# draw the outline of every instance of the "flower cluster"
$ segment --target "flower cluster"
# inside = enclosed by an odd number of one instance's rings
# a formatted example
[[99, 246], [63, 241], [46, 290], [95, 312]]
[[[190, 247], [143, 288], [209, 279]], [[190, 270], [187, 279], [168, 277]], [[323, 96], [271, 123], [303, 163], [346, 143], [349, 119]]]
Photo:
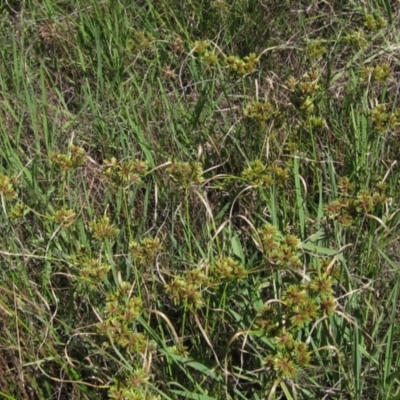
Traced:
[[363, 29], [359, 29], [357, 30], [350, 30], [346, 35], [344, 39], [345, 43], [356, 49], [363, 49], [367, 47], [368, 43], [365, 33]]
[[218, 56], [215, 52], [215, 51], [211, 49], [211, 45], [209, 41], [204, 40], [202, 41], [195, 41], [193, 51], [198, 54], [199, 54], [202, 60], [207, 64], [211, 66], [216, 65], [218, 62]]
[[73, 145], [69, 145], [69, 153], [54, 153], [50, 155], [50, 161], [55, 165], [63, 172], [67, 172], [80, 166], [84, 164], [86, 157], [85, 150], [81, 147]]
[[321, 41], [317, 40], [316, 41], [312, 41], [307, 44], [306, 51], [308, 56], [310, 60], [317, 60], [323, 57], [327, 51], [325, 46], [323, 45]]
[[226, 281], [231, 281], [244, 279], [247, 275], [247, 272], [245, 268], [240, 262], [230, 257], [225, 256], [221, 256], [212, 263], [210, 269], [210, 275], [215, 279], [213, 280], [219, 282]]
[[[278, 376], [284, 378], [292, 378], [297, 376], [301, 369], [309, 365], [311, 361], [311, 354], [306, 343], [300, 339], [304, 329], [308, 330], [311, 325], [321, 318], [334, 314], [337, 304], [334, 295], [334, 283], [333, 279], [336, 272], [332, 267], [332, 262], [318, 263], [318, 269], [309, 268], [308, 273], [311, 277], [307, 280], [298, 281], [293, 277], [283, 283], [279, 299], [267, 301], [262, 309], [258, 311], [255, 321], [256, 332], [272, 339], [273, 346], [268, 355], [264, 359], [265, 368], [273, 369]], [[272, 226], [267, 224], [264, 228], [264, 234], [268, 237], [274, 237], [278, 240], [280, 233]], [[286, 235], [286, 241], [294, 247], [299, 243], [298, 239], [291, 235]]]
[[379, 182], [374, 185], [372, 189], [362, 189], [355, 193], [354, 192], [354, 184], [346, 177], [339, 179], [338, 187], [340, 191], [340, 197], [324, 207], [325, 212], [329, 218], [336, 220], [346, 227], [352, 225], [357, 215], [363, 215], [374, 212], [388, 201], [387, 190], [387, 185], [383, 182]]
[[204, 305], [203, 292], [206, 289], [213, 291], [219, 287], [221, 283], [225, 283], [242, 280], [247, 276], [247, 272], [244, 266], [238, 261], [228, 256], [221, 256], [209, 264], [208, 269], [208, 275], [204, 268], [200, 267], [186, 271], [184, 274], [175, 277], [170, 283], [165, 285], [166, 292], [176, 305], [181, 305], [192, 310], [200, 308]]
[[259, 57], [254, 53], [252, 53], [242, 58], [235, 56], [227, 56], [225, 59], [225, 63], [228, 69], [233, 72], [241, 76], [247, 75], [252, 73], [256, 71], [259, 63]]
[[130, 53], [142, 52], [147, 53], [153, 51], [155, 41], [155, 37], [151, 34], [145, 31], [135, 30], [132, 38], [128, 40], [127, 46], [126, 50]]
[[269, 187], [273, 183], [273, 179], [271, 175], [268, 171], [266, 166], [262, 162], [261, 160], [256, 160], [251, 162], [249, 167], [242, 171], [241, 175], [243, 179], [254, 187]]
[[150, 263], [155, 260], [157, 256], [162, 250], [162, 245], [159, 238], [146, 237], [139, 242], [132, 241], [129, 246], [132, 256], [137, 260], [142, 263]]
[[11, 200], [16, 198], [17, 197], [17, 193], [13, 186], [17, 182], [16, 177], [10, 177], [6, 175], [0, 173], [0, 196], [4, 197], [6, 199]]
[[100, 255], [97, 256], [89, 255], [82, 253], [83, 254], [78, 254], [72, 257], [72, 263], [77, 267], [78, 273], [76, 278], [88, 285], [93, 289], [98, 288], [98, 285], [106, 280], [111, 267], [109, 264], [103, 262]]
[[132, 286], [130, 283], [122, 281], [119, 285], [118, 289], [113, 293], [108, 294], [104, 310], [105, 320], [98, 324], [98, 333], [109, 336], [114, 343], [134, 353], [143, 353], [147, 346], [147, 339], [144, 334], [136, 331], [133, 324], [141, 314], [142, 310], [142, 303], [139, 297], [131, 297]]
[[375, 16], [372, 14], [366, 14], [364, 20], [364, 26], [367, 30], [372, 31], [376, 31], [381, 29], [387, 26], [387, 21], [381, 16]]
[[314, 111], [314, 104], [316, 97], [317, 93], [319, 92], [320, 86], [319, 82], [320, 78], [320, 72], [317, 70], [309, 70], [303, 77], [299, 82], [293, 76], [289, 77], [286, 83], [287, 86], [292, 93], [292, 102], [296, 107], [305, 112], [309, 114]]
[[379, 132], [383, 132], [387, 129], [393, 130], [399, 125], [400, 121], [400, 109], [398, 109], [393, 112], [389, 112], [385, 104], [379, 104], [370, 111], [370, 116], [372, 123], [373, 127]]
[[138, 184], [142, 183], [142, 178], [147, 174], [148, 170], [148, 166], [145, 161], [137, 160], [126, 160], [119, 162], [114, 157], [109, 160], [104, 160], [105, 167], [103, 171], [103, 175], [108, 181], [117, 186], [124, 186], [132, 184]]
[[91, 228], [93, 233], [93, 237], [99, 240], [109, 239], [115, 236], [119, 233], [119, 230], [114, 226], [110, 224], [110, 222], [109, 217], [105, 216], [100, 219], [101, 220], [91, 222], [90, 225]]
[[202, 287], [208, 280], [200, 269], [196, 274], [187, 273], [184, 275], [175, 277], [170, 283], [165, 285], [166, 292], [176, 305], [180, 305], [186, 308], [193, 310], [200, 308], [204, 305], [202, 294]]
[[204, 181], [203, 174], [203, 165], [199, 162], [179, 162], [175, 161], [167, 168], [167, 172], [174, 182], [178, 183], [181, 188], [187, 189], [194, 185], [198, 184]]
[[312, 128], [316, 130], [321, 130], [326, 124], [326, 122], [324, 118], [319, 116], [311, 115], [309, 115], [306, 120], [308, 125]]
[[293, 378], [297, 376], [301, 368], [307, 367], [310, 363], [311, 359], [311, 353], [308, 349], [308, 345], [303, 342], [298, 340], [294, 340], [293, 336], [284, 330], [280, 335], [275, 338], [275, 342], [280, 351], [273, 355], [268, 356], [264, 359], [264, 363], [267, 367], [272, 366], [278, 375], [283, 378]]
[[279, 111], [271, 102], [267, 102], [253, 101], [245, 107], [244, 112], [244, 116], [251, 119], [264, 122], [269, 121], [279, 116]]
[[382, 63], [374, 67], [372, 66], [366, 67], [362, 67], [360, 73], [360, 82], [384, 82], [388, 80], [392, 75], [390, 65], [387, 63]]
[[276, 227], [270, 224], [265, 224], [258, 232], [261, 242], [261, 248], [264, 254], [272, 265], [279, 268], [288, 269], [286, 268], [297, 270], [302, 264], [301, 255], [297, 250], [298, 246], [300, 243], [300, 239], [293, 235], [283, 236]]
[[[122, 385], [116, 384], [110, 387], [109, 392], [108, 390], [108, 395], [111, 400], [160, 400], [160, 397], [152, 392], [147, 386], [147, 382], [145, 385], [144, 382], [140, 388], [131, 387], [129, 383], [129, 378], [126, 385]], [[146, 378], [146, 382], [149, 380], [148, 375], [144, 371], [140, 373]]]
[[29, 212], [29, 208], [23, 203], [21, 202], [17, 202], [11, 209], [8, 213], [8, 217], [12, 219], [15, 219], [23, 217], [25, 215]]
[[65, 228], [69, 227], [75, 220], [76, 218], [76, 213], [72, 210], [64, 208], [60, 209], [55, 212], [53, 217], [54, 221], [62, 227]]

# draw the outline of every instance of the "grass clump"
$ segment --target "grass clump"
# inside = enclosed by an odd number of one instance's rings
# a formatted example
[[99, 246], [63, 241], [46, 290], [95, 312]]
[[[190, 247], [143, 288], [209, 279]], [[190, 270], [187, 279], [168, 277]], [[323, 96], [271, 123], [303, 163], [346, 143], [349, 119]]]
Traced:
[[40, 3], [10, 1], [1, 6], [0, 25], [0, 223], [2, 229], [0, 303], [0, 395], [8, 399], [313, 399], [399, 399], [399, 225], [398, 135], [399, 119], [397, 49], [400, 8], [392, 2], [375, 0], [361, 5], [355, 2], [315, 2], [306, 5], [294, 2], [224, 1], [94, 2], [46, 0]]

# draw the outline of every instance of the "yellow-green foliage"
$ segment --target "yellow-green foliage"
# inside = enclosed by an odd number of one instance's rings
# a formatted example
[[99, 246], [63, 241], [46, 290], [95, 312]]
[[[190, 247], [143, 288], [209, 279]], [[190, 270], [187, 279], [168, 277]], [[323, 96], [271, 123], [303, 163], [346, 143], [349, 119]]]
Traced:
[[12, 399], [222, 399], [396, 399], [399, 395], [398, 366], [400, 362], [398, 308], [400, 282], [398, 248], [400, 219], [399, 162], [398, 32], [400, 7], [396, 2], [372, 0], [368, 2], [222, 1], [49, 1], [43, 2], [3, 2], [0, 17], [0, 266], [0, 396]]

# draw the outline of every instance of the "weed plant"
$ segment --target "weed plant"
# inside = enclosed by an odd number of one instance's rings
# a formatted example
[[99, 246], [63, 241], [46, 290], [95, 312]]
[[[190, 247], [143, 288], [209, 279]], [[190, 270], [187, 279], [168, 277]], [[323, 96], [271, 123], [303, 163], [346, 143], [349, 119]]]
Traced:
[[75, 0], [7, 1], [0, 4], [0, 225], [0, 396], [11, 400], [78, 399], [148, 400], [153, 399], [241, 400], [304, 399], [400, 400], [399, 237], [399, 156], [400, 152], [399, 55], [400, 6], [393, 1], [160, 0]]

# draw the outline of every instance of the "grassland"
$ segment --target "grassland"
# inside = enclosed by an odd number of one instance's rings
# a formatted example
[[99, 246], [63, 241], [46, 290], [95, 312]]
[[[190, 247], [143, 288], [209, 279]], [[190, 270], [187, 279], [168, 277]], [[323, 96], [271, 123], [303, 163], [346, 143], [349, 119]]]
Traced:
[[399, 228], [400, 82], [400, 6], [396, 1], [184, 0], [67, 0], [9, 0], [1, 3], [0, 32], [0, 397], [15, 400], [74, 399], [160, 399], [232, 400], [313, 399], [400, 400]]

